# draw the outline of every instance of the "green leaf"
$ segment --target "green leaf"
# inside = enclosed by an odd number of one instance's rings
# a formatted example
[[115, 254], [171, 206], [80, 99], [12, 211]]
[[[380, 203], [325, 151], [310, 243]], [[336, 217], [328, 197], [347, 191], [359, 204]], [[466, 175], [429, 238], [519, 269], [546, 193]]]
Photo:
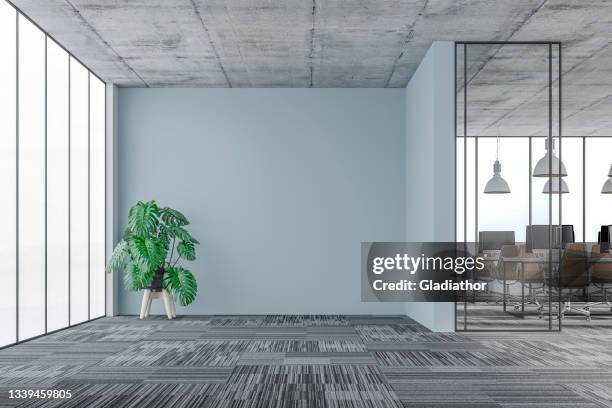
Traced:
[[197, 295], [197, 283], [192, 273], [187, 269], [180, 267], [169, 267], [166, 271], [164, 282], [166, 289], [170, 291], [173, 298], [178, 300], [182, 306], [186, 306], [192, 303], [195, 299]]
[[133, 234], [129, 228], [126, 228], [123, 234], [123, 240], [128, 241], [130, 240]]
[[106, 268], [107, 273], [108, 273], [120, 270], [125, 264], [125, 259], [128, 254], [128, 244], [125, 240], [121, 240], [116, 246]]
[[141, 236], [145, 236], [153, 234], [156, 232], [159, 221], [159, 208], [154, 200], [145, 203], [139, 202], [130, 209], [128, 215], [128, 228], [135, 234]]
[[186, 260], [191, 261], [195, 260], [196, 258], [195, 249], [195, 245], [193, 242], [189, 241], [182, 241], [177, 245], [177, 249], [180, 256]]
[[166, 255], [166, 249], [163, 242], [155, 238], [143, 237], [134, 235], [131, 241], [132, 245], [131, 246], [132, 254], [141, 266], [148, 272], [157, 270], [161, 266], [165, 259]]
[[157, 237], [163, 244], [165, 249], [168, 250], [170, 245], [170, 233], [168, 229], [165, 225], [161, 224], [160, 223]]
[[169, 207], [165, 207], [160, 210], [160, 218], [166, 225], [171, 226], [184, 226], [189, 224], [189, 222], [185, 216], [180, 212]]
[[138, 291], [146, 288], [150, 284], [152, 280], [154, 275], [154, 271], [150, 272], [145, 271], [138, 263], [133, 261], [129, 261], [126, 266], [123, 272], [123, 279], [124, 285], [128, 290], [133, 291]]
[[174, 236], [178, 238], [182, 241], [187, 241], [191, 242], [195, 244], [199, 244], [199, 241], [192, 237], [187, 230], [179, 226], [171, 226], [169, 229], [172, 236]]

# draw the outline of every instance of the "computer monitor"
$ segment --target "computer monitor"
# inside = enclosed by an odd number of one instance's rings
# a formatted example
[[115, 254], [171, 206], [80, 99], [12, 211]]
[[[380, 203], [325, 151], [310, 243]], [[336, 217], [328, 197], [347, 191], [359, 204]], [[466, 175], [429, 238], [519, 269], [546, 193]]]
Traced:
[[515, 245], [515, 235], [514, 231], [479, 231], [479, 239], [478, 246], [480, 252], [487, 250], [500, 250], [502, 246], [507, 245]]
[[526, 236], [527, 250], [532, 251], [535, 249], [564, 248], [565, 244], [574, 242], [574, 236], [573, 225], [552, 226], [553, 236], [553, 242], [551, 246], [549, 238], [550, 225], [528, 225], [526, 228]]
[[603, 252], [608, 253], [610, 250], [610, 245], [612, 226], [610, 225], [602, 225], [599, 233], [598, 234], [598, 242], [600, 246], [600, 252]]

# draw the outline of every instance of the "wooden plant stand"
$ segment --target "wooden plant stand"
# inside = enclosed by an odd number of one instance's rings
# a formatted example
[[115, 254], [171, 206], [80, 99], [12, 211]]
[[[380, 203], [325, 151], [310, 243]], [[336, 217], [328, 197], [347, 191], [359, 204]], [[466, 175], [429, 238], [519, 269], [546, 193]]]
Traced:
[[175, 306], [174, 301], [169, 293], [164, 289], [161, 291], [153, 291], [150, 289], [145, 289], [143, 295], [142, 303], [141, 306], [140, 319], [144, 319], [148, 317], [150, 311], [151, 305], [153, 299], [162, 299], [164, 302], [165, 309], [168, 319], [172, 319], [176, 317], [176, 310]]

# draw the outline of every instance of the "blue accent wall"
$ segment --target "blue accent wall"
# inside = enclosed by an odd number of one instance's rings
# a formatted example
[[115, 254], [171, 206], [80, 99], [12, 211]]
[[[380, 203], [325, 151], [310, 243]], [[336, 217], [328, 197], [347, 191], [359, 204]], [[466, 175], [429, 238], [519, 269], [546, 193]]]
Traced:
[[[406, 241], [413, 242], [433, 241], [444, 242], [455, 242], [455, 170], [454, 91], [454, 42], [434, 42], [406, 87], [406, 161]], [[406, 314], [434, 331], [454, 331], [455, 303], [436, 303], [414, 302], [406, 304]]]
[[[120, 89], [118, 101], [118, 210], [120, 229], [125, 228], [128, 208], [137, 201], [153, 199], [184, 212], [192, 222], [189, 230], [201, 241], [197, 260], [189, 265], [198, 279], [199, 295], [194, 304], [177, 312], [193, 314], [342, 313], [400, 314], [406, 312], [404, 303], [360, 303], [360, 242], [365, 241], [404, 241], [406, 221], [406, 104], [405, 89]], [[141, 294], [126, 292], [120, 284], [119, 309], [122, 314], [139, 313]], [[163, 309], [158, 303], [152, 310], [158, 314]]]

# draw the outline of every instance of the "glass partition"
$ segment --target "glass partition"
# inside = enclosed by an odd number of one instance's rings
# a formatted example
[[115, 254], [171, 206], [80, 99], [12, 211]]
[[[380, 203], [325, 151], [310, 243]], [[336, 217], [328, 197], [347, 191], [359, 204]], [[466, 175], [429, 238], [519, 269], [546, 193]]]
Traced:
[[89, 276], [89, 250], [88, 246], [89, 238], [89, 182], [88, 178], [89, 170], [89, 131], [88, 127], [89, 117], [88, 109], [89, 101], [89, 82], [87, 69], [71, 57], [70, 62], [70, 202], [70, 323], [75, 324], [88, 320]]
[[51, 40], [47, 40], [47, 191], [47, 247], [48, 251], [47, 262], [47, 329], [51, 331], [66, 327], [69, 323], [69, 294], [68, 289], [69, 265], [69, 139], [69, 55], [57, 44]]
[[589, 242], [597, 242], [602, 225], [612, 225], [612, 194], [601, 194], [602, 188], [609, 176], [612, 164], [612, 137], [592, 137], [590, 138], [584, 138], [585, 158], [585, 192], [584, 199], [585, 209], [584, 213], [585, 217], [585, 228], [586, 234], [585, 239]]
[[612, 295], [607, 293], [612, 280], [612, 256], [610, 250], [612, 223], [612, 136], [578, 135], [574, 126], [571, 135], [563, 136], [563, 120], [572, 118], [572, 114], [564, 114], [562, 108], [561, 43], [456, 43], [456, 241], [476, 242], [479, 256], [485, 257], [486, 268], [472, 277], [488, 284], [487, 293], [462, 293], [456, 304], [456, 326], [458, 330], [559, 330], [565, 325], [594, 325], [601, 319], [612, 319]]
[[0, 210], [5, 216], [0, 242], [0, 273], [4, 290], [0, 302], [0, 315], [3, 325], [0, 335], [1, 348], [105, 315], [105, 309], [105, 84], [36, 25], [7, 2], [0, 0], [0, 84]]
[[16, 295], [17, 281], [17, 222], [16, 218], [17, 210], [17, 173], [16, 168], [17, 162], [16, 151], [17, 147], [16, 130], [16, 23], [17, 14], [13, 8], [4, 2], [0, 2], [0, 53], [3, 61], [0, 65], [0, 122], [0, 177], [0, 186], [2, 190], [0, 197], [0, 213], [5, 215], [3, 222], [3, 232], [0, 236], [0, 276], [2, 276], [3, 294], [0, 298], [0, 318], [3, 323], [3, 327], [0, 331], [0, 347], [16, 342], [17, 336], [17, 299]]
[[[577, 195], [582, 189], [582, 151], [574, 140], [568, 142], [560, 137], [561, 122], [558, 113], [560, 108], [559, 43], [456, 43], [456, 209], [456, 241], [475, 243], [479, 256], [484, 257], [486, 267], [472, 278], [487, 283], [487, 292], [461, 294], [456, 305], [456, 330], [559, 330], [560, 326], [556, 317], [559, 312], [557, 257], [551, 236], [565, 219], [575, 222], [581, 218], [583, 204], [575, 203], [572, 195], [564, 200], [554, 191], [542, 192], [546, 184], [554, 184], [554, 162], [544, 174], [538, 174], [537, 163], [546, 155], [545, 144], [556, 142], [555, 154], [567, 154], [567, 165], [576, 170], [568, 181], [574, 183]], [[583, 237], [581, 224], [574, 232]]]
[[90, 154], [90, 167], [89, 182], [90, 190], [89, 211], [90, 227], [89, 231], [90, 263], [90, 297], [89, 301], [90, 307], [90, 318], [99, 317], [105, 315], [105, 284], [106, 280], [105, 273], [105, 228], [106, 224], [105, 207], [105, 139], [105, 84], [90, 74], [89, 78], [90, 84], [89, 102], [90, 112]]
[[18, 76], [18, 112], [19, 116], [18, 145], [18, 265], [19, 269], [18, 280], [18, 333], [20, 341], [45, 333], [45, 280], [46, 258], [45, 163], [46, 159], [45, 148], [45, 34], [21, 15], [18, 20], [19, 45], [18, 50], [19, 65]]

